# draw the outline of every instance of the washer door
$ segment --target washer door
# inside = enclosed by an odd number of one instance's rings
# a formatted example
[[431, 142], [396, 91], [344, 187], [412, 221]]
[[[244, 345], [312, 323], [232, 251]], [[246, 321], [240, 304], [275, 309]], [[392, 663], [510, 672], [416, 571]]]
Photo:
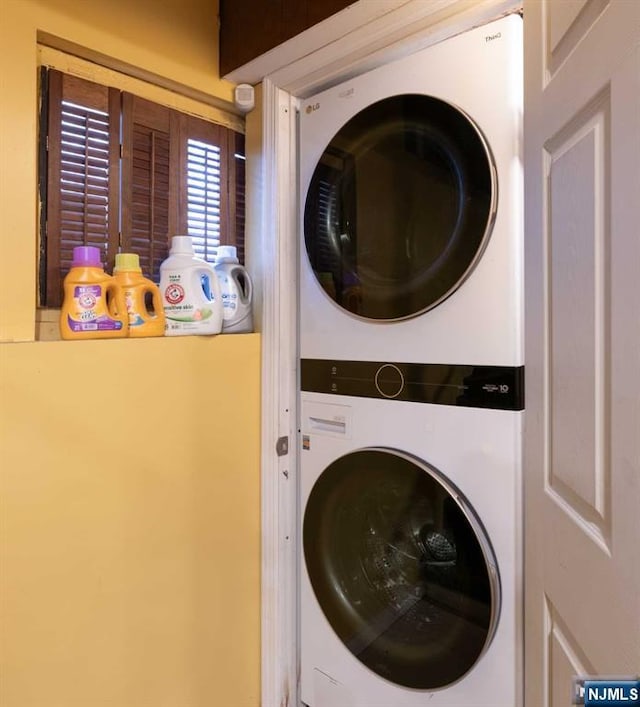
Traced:
[[494, 165], [485, 139], [467, 115], [450, 104], [429, 96], [409, 94], [387, 98], [364, 109], [343, 126], [327, 146], [314, 171], [306, 197], [304, 221], [306, 252], [319, 284], [336, 304], [354, 315], [371, 320], [397, 320], [415, 316], [442, 303], [467, 278], [483, 252], [493, 224], [497, 200]]
[[307, 573], [319, 604], [331, 626], [347, 648], [368, 668], [390, 681], [407, 687], [434, 690], [459, 681], [476, 663], [491, 642], [497, 625], [500, 603], [499, 579], [492, 548], [477, 517], [455, 488], [429, 465], [395, 450], [374, 448], [353, 452], [335, 461], [324, 471], [312, 489], [304, 512], [303, 543]]

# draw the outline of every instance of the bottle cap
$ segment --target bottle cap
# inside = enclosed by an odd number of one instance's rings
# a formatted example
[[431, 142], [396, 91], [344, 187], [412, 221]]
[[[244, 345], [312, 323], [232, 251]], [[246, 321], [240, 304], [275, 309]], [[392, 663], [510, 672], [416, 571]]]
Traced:
[[102, 264], [100, 256], [100, 248], [93, 246], [79, 246], [73, 248], [73, 259], [70, 267], [97, 267], [101, 268]]
[[118, 253], [115, 257], [115, 262], [114, 273], [117, 271], [130, 271], [141, 272], [139, 260], [139, 255], [134, 253]]
[[216, 262], [239, 262], [237, 258], [237, 248], [234, 246], [225, 245], [221, 245], [217, 247], [216, 258]]
[[192, 239], [190, 236], [178, 235], [173, 237], [171, 243], [170, 254], [175, 255], [185, 254], [193, 256], [194, 254]]

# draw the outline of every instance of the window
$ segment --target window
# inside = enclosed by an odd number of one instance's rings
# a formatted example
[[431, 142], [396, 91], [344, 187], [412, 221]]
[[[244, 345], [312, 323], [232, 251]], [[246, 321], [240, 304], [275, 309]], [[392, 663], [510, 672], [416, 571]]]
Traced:
[[188, 229], [193, 238], [194, 246], [199, 256], [207, 260], [220, 242], [220, 217], [221, 205], [220, 182], [220, 147], [190, 137], [187, 141], [187, 172]]
[[236, 245], [241, 262], [244, 257], [244, 135], [226, 127], [189, 115], [125, 92], [53, 70], [43, 70], [43, 154], [41, 162], [41, 185], [43, 212], [40, 257], [40, 302], [46, 307], [61, 306], [63, 280], [70, 267], [74, 246], [91, 245], [100, 247], [107, 269], [112, 269], [117, 251], [138, 253], [144, 275], [158, 283], [160, 265], [167, 256], [171, 235], [191, 234], [197, 255], [212, 262], [219, 244]]

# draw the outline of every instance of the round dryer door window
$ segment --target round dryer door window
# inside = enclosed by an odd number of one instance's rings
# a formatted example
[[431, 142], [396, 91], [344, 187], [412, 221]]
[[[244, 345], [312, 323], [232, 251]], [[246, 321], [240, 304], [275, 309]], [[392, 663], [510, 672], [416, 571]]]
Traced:
[[440, 304], [465, 281], [482, 255], [492, 229], [497, 201], [494, 164], [484, 137], [468, 116], [452, 105], [430, 96], [409, 94], [386, 98], [364, 109], [344, 125], [326, 147], [314, 171], [306, 197], [304, 216], [304, 237], [309, 261], [319, 284], [335, 303], [353, 315], [372, 320], [397, 320], [416, 316]]
[[461, 679], [476, 663], [491, 642], [497, 625], [500, 603], [500, 590], [496, 563], [491, 546], [479, 520], [457, 490], [431, 466], [393, 449], [364, 449], [339, 458], [324, 471], [311, 491], [304, 514], [303, 542], [306, 567], [317, 601], [336, 634], [353, 655], [377, 674], [394, 683], [416, 689], [438, 690]]

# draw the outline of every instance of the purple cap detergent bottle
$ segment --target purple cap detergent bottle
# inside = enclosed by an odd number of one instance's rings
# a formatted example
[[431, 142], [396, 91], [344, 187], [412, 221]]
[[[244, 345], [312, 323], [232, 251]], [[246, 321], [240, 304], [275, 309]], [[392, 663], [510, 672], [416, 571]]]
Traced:
[[64, 296], [60, 316], [60, 330], [61, 338], [66, 340], [81, 339], [124, 337], [128, 334], [128, 316], [125, 297], [122, 289], [114, 279], [104, 271], [99, 248], [94, 246], [78, 246], [73, 248], [73, 257], [70, 269], [64, 279]]
[[100, 256], [100, 248], [93, 246], [78, 246], [73, 248], [73, 259], [70, 267], [96, 267], [101, 268], [103, 267]]

